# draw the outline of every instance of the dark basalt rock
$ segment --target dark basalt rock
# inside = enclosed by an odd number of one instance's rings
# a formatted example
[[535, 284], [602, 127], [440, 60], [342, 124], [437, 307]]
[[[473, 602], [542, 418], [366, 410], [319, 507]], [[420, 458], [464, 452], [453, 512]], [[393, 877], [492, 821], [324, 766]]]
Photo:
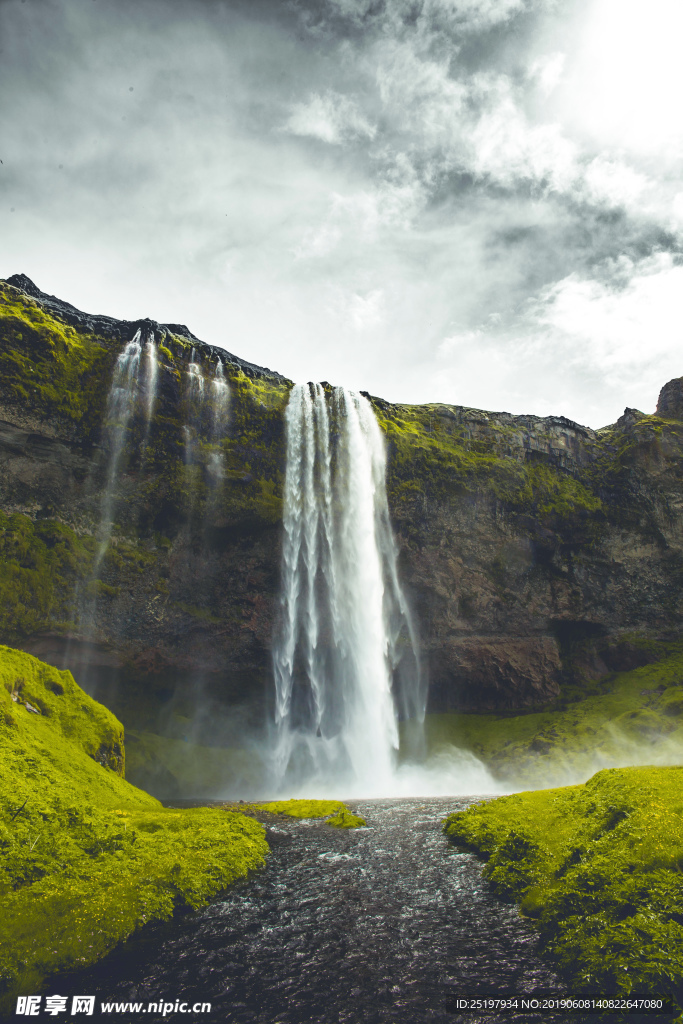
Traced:
[[683, 419], [683, 377], [671, 380], [661, 389], [656, 411], [657, 415], [667, 419]]

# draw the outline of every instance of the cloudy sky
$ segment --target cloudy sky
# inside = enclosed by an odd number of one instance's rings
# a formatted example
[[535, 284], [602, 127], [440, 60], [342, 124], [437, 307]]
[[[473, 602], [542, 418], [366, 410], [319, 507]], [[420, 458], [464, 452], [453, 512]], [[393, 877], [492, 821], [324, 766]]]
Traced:
[[298, 380], [325, 380], [404, 402], [438, 401], [520, 413], [562, 414], [595, 427], [614, 421], [628, 404], [652, 412], [662, 383], [682, 374], [683, 224], [682, 4], [673, 0], [2, 0], [0, 15], [0, 277], [24, 271], [43, 289], [91, 312], [187, 324], [199, 337]]

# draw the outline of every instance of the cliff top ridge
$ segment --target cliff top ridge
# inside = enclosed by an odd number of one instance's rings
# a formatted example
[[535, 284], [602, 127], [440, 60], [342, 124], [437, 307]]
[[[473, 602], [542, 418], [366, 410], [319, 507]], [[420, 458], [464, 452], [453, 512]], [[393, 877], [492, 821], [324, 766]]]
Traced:
[[185, 339], [202, 351], [205, 355], [234, 363], [250, 376], [268, 377], [287, 382], [286, 377], [276, 371], [258, 365], [245, 360], [222, 347], [207, 344], [195, 336], [186, 326], [181, 324], [159, 323], [148, 318], [132, 321], [122, 320], [106, 315], [85, 313], [69, 303], [57, 297], [44, 292], [25, 274], [19, 273], [0, 281], [22, 291], [48, 308], [50, 312], [71, 325], [88, 332], [104, 334], [128, 341], [138, 327], [146, 326], [168, 332]]

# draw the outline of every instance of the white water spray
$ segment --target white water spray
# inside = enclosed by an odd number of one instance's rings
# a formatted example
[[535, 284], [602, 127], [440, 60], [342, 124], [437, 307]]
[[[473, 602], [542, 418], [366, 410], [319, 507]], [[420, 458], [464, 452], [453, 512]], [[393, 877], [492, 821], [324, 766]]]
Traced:
[[399, 740], [398, 713], [420, 720], [424, 715], [425, 694], [420, 676], [416, 637], [409, 609], [398, 580], [397, 555], [390, 524], [385, 482], [386, 461], [383, 438], [368, 400], [338, 387], [328, 398], [321, 385], [297, 385], [292, 391], [286, 415], [287, 461], [284, 502], [283, 568], [280, 627], [274, 649], [277, 735], [275, 773], [285, 789], [382, 795], [395, 791]]

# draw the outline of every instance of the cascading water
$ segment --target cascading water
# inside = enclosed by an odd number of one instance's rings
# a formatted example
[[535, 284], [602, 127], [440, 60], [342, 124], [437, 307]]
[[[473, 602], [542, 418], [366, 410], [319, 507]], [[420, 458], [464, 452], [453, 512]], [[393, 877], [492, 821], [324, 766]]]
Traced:
[[[211, 433], [211, 441], [213, 445], [218, 445], [225, 436], [227, 432], [228, 419], [230, 403], [230, 389], [225, 376], [223, 364], [219, 356], [217, 360], [215, 372], [211, 382], [211, 404], [212, 410]], [[218, 448], [214, 448], [209, 456], [208, 469], [209, 476], [215, 485], [224, 479], [224, 461], [223, 452]]]
[[212, 396], [213, 412], [212, 433], [213, 437], [218, 438], [224, 435], [230, 399], [229, 387], [225, 376], [223, 363], [219, 356], [217, 363], [214, 376], [212, 380]]
[[151, 333], [146, 343], [145, 350], [146, 375], [145, 386], [145, 432], [143, 448], [147, 446], [157, 393], [158, 373], [159, 368], [157, 347], [155, 343], [154, 333]]
[[105, 425], [109, 440], [109, 453], [105, 487], [102, 495], [97, 540], [97, 547], [91, 577], [95, 578], [110, 541], [113, 523], [113, 505], [115, 486], [128, 428], [136, 407], [141, 350], [141, 333], [139, 329], [119, 355], [116, 362], [107, 404]]
[[186, 423], [183, 428], [185, 443], [185, 465], [191, 465], [194, 460], [196, 445], [196, 437], [201, 419], [204, 394], [204, 379], [200, 365], [196, 360], [196, 350], [192, 347], [191, 358], [188, 367], [188, 376], [186, 394]]
[[329, 397], [318, 383], [293, 387], [286, 415], [287, 461], [284, 502], [283, 570], [280, 626], [274, 649], [276, 716], [275, 773], [285, 789], [320, 787], [326, 792], [381, 794], [393, 791], [399, 741], [397, 716], [424, 716], [424, 695], [411, 616], [398, 579], [397, 556], [390, 523], [385, 482], [386, 461], [383, 438], [368, 400], [338, 387]]

